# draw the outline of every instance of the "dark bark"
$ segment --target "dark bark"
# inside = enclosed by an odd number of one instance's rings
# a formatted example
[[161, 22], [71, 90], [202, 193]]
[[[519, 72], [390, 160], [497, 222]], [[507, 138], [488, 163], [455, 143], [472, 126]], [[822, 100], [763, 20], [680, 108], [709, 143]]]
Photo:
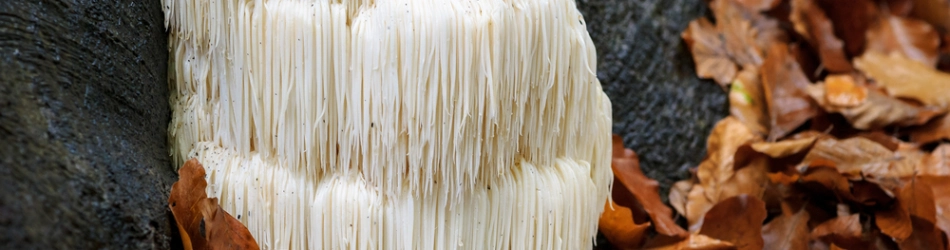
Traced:
[[170, 186], [176, 178], [171, 166], [166, 145], [166, 129], [170, 116], [167, 98], [167, 41], [160, 4], [158, 0], [112, 1], [80, 0], [0, 0], [0, 157], [0, 249], [168, 249], [172, 230], [165, 204]]
[[612, 102], [614, 125], [613, 132], [622, 135], [626, 146], [638, 152], [645, 175], [660, 181], [662, 196], [665, 200], [668, 188], [677, 180], [688, 178], [688, 168], [697, 166], [704, 157], [706, 139], [715, 123], [728, 114], [727, 97], [725, 92], [711, 81], [701, 80], [696, 77], [691, 56], [680, 36], [690, 21], [705, 14], [706, 6], [704, 0], [577, 0], [579, 8], [583, 14], [598, 52], [598, 77]]

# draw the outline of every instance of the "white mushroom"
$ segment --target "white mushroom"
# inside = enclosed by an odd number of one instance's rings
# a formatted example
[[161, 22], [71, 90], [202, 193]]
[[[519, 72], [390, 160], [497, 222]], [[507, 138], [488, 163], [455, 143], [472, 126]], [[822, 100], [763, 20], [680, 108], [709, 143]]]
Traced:
[[610, 167], [611, 143], [611, 106], [595, 75], [596, 55], [583, 19], [572, 0], [387, 0], [367, 1], [271, 0], [163, 0], [170, 37], [170, 82], [173, 119], [169, 127], [171, 153], [178, 165], [196, 156], [209, 171], [209, 197], [220, 197], [223, 208], [244, 223], [262, 247], [273, 249], [577, 249], [590, 248], [613, 179]]

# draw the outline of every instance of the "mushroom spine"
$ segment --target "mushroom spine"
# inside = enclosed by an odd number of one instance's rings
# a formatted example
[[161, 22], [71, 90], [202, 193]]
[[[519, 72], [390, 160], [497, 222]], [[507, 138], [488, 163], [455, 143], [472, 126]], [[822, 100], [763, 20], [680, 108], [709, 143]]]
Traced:
[[169, 80], [173, 117], [168, 129], [171, 153], [177, 165], [196, 157], [208, 169], [209, 197], [219, 197], [223, 208], [245, 223], [262, 247], [271, 249], [589, 249], [613, 179], [610, 167], [611, 143], [611, 108], [596, 76], [596, 52], [573, 0], [383, 0], [372, 1], [270, 0], [163, 0], [170, 49]]

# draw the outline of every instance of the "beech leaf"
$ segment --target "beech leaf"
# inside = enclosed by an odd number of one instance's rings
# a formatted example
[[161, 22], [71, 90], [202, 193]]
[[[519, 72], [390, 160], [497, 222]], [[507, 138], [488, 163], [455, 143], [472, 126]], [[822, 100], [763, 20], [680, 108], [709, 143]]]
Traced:
[[791, 0], [791, 6], [792, 10], [789, 19], [793, 22], [795, 31], [805, 37], [809, 43], [817, 49], [818, 55], [825, 69], [834, 73], [850, 72], [852, 68], [844, 52], [844, 43], [836, 37], [834, 28], [823, 10], [816, 4], [815, 0]]
[[808, 227], [809, 215], [805, 210], [800, 210], [794, 214], [783, 214], [775, 218], [763, 227], [762, 231], [764, 243], [764, 249], [807, 250], [810, 238], [810, 232]]
[[695, 65], [697, 76], [704, 79], [712, 79], [720, 85], [725, 86], [731, 82], [735, 77], [738, 71], [738, 67], [727, 54], [725, 50], [724, 44], [713, 24], [707, 18], [700, 18], [689, 23], [688, 28], [680, 35], [691, 51]]
[[241, 250], [260, 249], [253, 237], [245, 226], [235, 218], [226, 212], [220, 207], [216, 198], [204, 199], [202, 213], [205, 223], [206, 237], [211, 249], [230, 250]]
[[749, 195], [739, 195], [723, 200], [710, 209], [706, 214], [703, 220], [699, 233], [717, 239], [730, 242], [738, 249], [763, 249], [764, 243], [762, 235], [762, 225], [766, 217], [765, 203], [757, 198]]
[[941, 42], [941, 38], [938, 32], [930, 25], [923, 21], [914, 19], [895, 16], [887, 16], [881, 18], [871, 26], [867, 32], [867, 40], [866, 51], [873, 51], [885, 54], [896, 52], [901, 54], [906, 57], [932, 67], [936, 65], [939, 55], [939, 49]]
[[201, 209], [204, 201], [207, 197], [205, 191], [207, 184], [205, 178], [205, 171], [202, 165], [195, 159], [191, 159], [184, 164], [179, 170], [179, 180], [173, 184], [168, 203], [171, 210], [180, 233], [183, 243], [185, 249], [208, 249], [208, 244], [203, 234], [201, 233], [202, 213]]
[[950, 109], [950, 73], [941, 72], [919, 62], [911, 60], [899, 54], [893, 54], [887, 55], [871, 51], [855, 59], [855, 66], [884, 87], [891, 96], [915, 99], [926, 105], [935, 106], [945, 110]]
[[789, 56], [787, 45], [777, 43], [771, 47], [765, 62], [762, 67], [762, 76], [765, 96], [770, 117], [770, 129], [768, 140], [773, 141], [784, 136], [797, 128], [817, 114], [817, 109], [806, 92], [806, 88], [810, 83], [795, 60]]
[[604, 207], [604, 211], [601, 215], [598, 225], [601, 233], [606, 237], [609, 242], [619, 249], [635, 249], [640, 247], [643, 243], [646, 236], [646, 231], [650, 228], [650, 223], [637, 224], [634, 220], [632, 212], [630, 208], [624, 207], [608, 200]]
[[822, 109], [829, 112], [841, 114], [856, 129], [878, 129], [893, 125], [906, 126], [919, 125], [925, 123], [940, 112], [937, 108], [920, 108], [875, 91], [870, 91], [864, 86], [855, 84], [853, 79], [850, 75], [829, 76], [824, 83], [808, 86], [808, 93]]
[[729, 97], [730, 115], [737, 118], [739, 120], [755, 133], [763, 136], [768, 134], [769, 118], [759, 73], [757, 66], [748, 65], [742, 69], [731, 85], [729, 93]]
[[910, 132], [910, 137], [911, 141], [919, 143], [929, 143], [944, 140], [950, 140], [950, 115], [944, 115], [933, 119], [927, 123], [921, 126], [913, 128]]
[[[648, 214], [653, 222], [658, 233], [669, 236], [686, 236], [687, 232], [676, 224], [672, 218], [672, 210], [663, 203], [659, 195], [659, 186], [658, 182], [645, 176], [640, 168], [638, 156], [632, 150], [624, 149], [625, 154], [621, 157], [614, 157], [612, 163], [612, 167], [614, 174], [621, 183], [637, 200]], [[615, 135], [614, 145], [616, 146], [618, 142], [622, 145], [622, 141]]]
[[840, 216], [824, 222], [815, 227], [811, 232], [812, 237], [818, 238], [830, 243], [850, 249], [861, 249], [852, 246], [862, 245], [862, 228], [859, 215], [857, 214], [850, 214], [852, 215]]

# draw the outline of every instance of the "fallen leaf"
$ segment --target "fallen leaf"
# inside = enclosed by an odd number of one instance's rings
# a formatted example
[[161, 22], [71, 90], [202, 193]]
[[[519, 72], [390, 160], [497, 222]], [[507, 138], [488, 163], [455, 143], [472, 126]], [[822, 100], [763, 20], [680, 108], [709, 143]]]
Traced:
[[950, 115], [944, 115], [933, 119], [927, 123], [921, 126], [913, 128], [910, 132], [910, 137], [911, 141], [919, 143], [929, 143], [944, 140], [950, 140]]
[[207, 198], [205, 189], [207, 185], [204, 167], [195, 159], [190, 159], [179, 170], [179, 181], [173, 184], [169, 200], [169, 205], [181, 234], [184, 249], [260, 249], [248, 230], [244, 225], [222, 209], [215, 198]]
[[762, 235], [765, 249], [807, 250], [810, 238], [810, 234], [808, 226], [809, 214], [804, 210], [800, 210], [794, 214], [783, 214], [775, 218], [762, 228]]
[[825, 69], [834, 73], [850, 72], [852, 68], [843, 50], [844, 44], [834, 33], [834, 28], [823, 10], [816, 4], [815, 0], [792, 0], [791, 5], [792, 11], [790, 15], [790, 19], [794, 25], [795, 31], [803, 36], [811, 45], [817, 49], [818, 55]]
[[831, 138], [819, 139], [805, 157], [803, 162], [807, 162], [818, 159], [832, 161], [840, 173], [853, 178], [869, 177], [878, 178], [899, 178], [909, 176], [913, 174], [913, 168], [907, 169], [900, 169], [892, 168], [892, 163], [901, 159], [894, 156], [894, 152], [875, 142], [862, 137], [854, 137], [842, 140], [836, 140]]
[[714, 15], [716, 22], [716, 28], [721, 35], [724, 42], [725, 50], [736, 64], [741, 65], [761, 65], [763, 60], [762, 49], [756, 46], [756, 35], [757, 31], [753, 26], [752, 20], [757, 18], [757, 13], [748, 10], [744, 8], [735, 0], [714, 0], [708, 4]]
[[768, 133], [769, 118], [767, 114], [766, 104], [757, 66], [748, 65], [740, 72], [731, 85], [729, 93], [729, 97], [730, 115], [737, 118], [739, 120], [755, 133], [763, 136]]
[[686, 215], [687, 196], [691, 189], [694, 184], [691, 180], [682, 180], [674, 183], [669, 192], [668, 199], [669, 197], [669, 202], [676, 212], [681, 215]]
[[[766, 181], [767, 177], [762, 173], [759, 179], [757, 172], [762, 169], [752, 169], [744, 171], [743, 175], [737, 179], [732, 178], [736, 175], [735, 166], [735, 157], [737, 150], [743, 145], [760, 139], [736, 118], [729, 116], [717, 123], [707, 141], [707, 158], [701, 162], [696, 171], [697, 183], [692, 187], [687, 195], [686, 213], [684, 215], [687, 219], [691, 228], [696, 225], [708, 209], [721, 200], [730, 196], [724, 196], [724, 190], [728, 190], [730, 194], [745, 191], [740, 187], [760, 186], [753, 181]], [[748, 190], [748, 192], [760, 192], [760, 190]]]
[[934, 197], [934, 201], [936, 209], [936, 226], [944, 232], [946, 238], [950, 238], [950, 176], [918, 176], [917, 178], [920, 182], [928, 184], [931, 188]]
[[950, 176], [950, 144], [946, 143], [941, 144], [935, 149], [924, 157], [917, 169], [917, 175], [942, 176]]
[[202, 165], [195, 159], [191, 159], [184, 164], [179, 170], [179, 180], [173, 184], [168, 203], [176, 222], [185, 249], [208, 249], [209, 245], [201, 231], [202, 217], [202, 204], [207, 197], [205, 191], [207, 184], [205, 178], [205, 171]]
[[726, 241], [723, 241], [699, 234], [691, 234], [687, 239], [670, 244], [666, 244], [658, 246], [645, 248], [645, 249], [658, 250], [732, 250], [737, 249], [734, 245]]
[[698, 166], [696, 174], [700, 185], [708, 186], [709, 187], [706, 191], [707, 195], [711, 201], [718, 202], [719, 186], [727, 182], [735, 174], [734, 157], [738, 148], [744, 144], [758, 140], [758, 137], [751, 132], [746, 126], [733, 117], [727, 117], [717, 123], [713, 129], [707, 141], [707, 158]]
[[756, 151], [765, 154], [773, 158], [781, 158], [800, 153], [811, 148], [815, 141], [819, 138], [816, 134], [808, 137], [795, 139], [789, 139], [776, 142], [755, 142], [750, 146]]
[[755, 12], [760, 12], [772, 9], [773, 8], [780, 4], [781, 0], [734, 0], [746, 9]]
[[720, 85], [724, 87], [733, 81], [738, 71], [738, 66], [734, 63], [725, 50], [725, 45], [715, 27], [707, 18], [700, 18], [689, 23], [688, 28], [680, 35], [690, 50], [694, 60], [697, 76], [704, 79], [712, 79]]
[[882, 85], [891, 96], [908, 98], [917, 100], [926, 105], [939, 107], [944, 110], [950, 109], [950, 74], [938, 71], [926, 65], [897, 54], [886, 55], [871, 51], [855, 59], [855, 66]]
[[899, 189], [897, 197], [903, 207], [907, 210], [910, 215], [924, 220], [934, 226], [936, 222], [936, 205], [934, 199], [934, 193], [931, 187], [926, 183], [915, 178], [906, 182], [904, 186]]
[[886, 8], [889, 12], [889, 14], [899, 16], [906, 16], [910, 13], [914, 6], [914, 0], [884, 0]]
[[834, 30], [837, 37], [841, 38], [844, 43], [845, 53], [850, 56], [854, 56], [858, 55], [864, 50], [865, 42], [865, 34], [871, 23], [878, 18], [880, 14], [875, 1], [871, 0], [850, 0], [846, 1], [836, 0], [818, 0], [817, 2], [831, 21]]
[[703, 220], [701, 229], [698, 233], [717, 239], [730, 242], [738, 249], [763, 249], [764, 243], [762, 236], [762, 224], [766, 217], [765, 203], [757, 198], [747, 195], [739, 195], [723, 200], [710, 209], [706, 214]]
[[936, 214], [933, 190], [926, 183], [911, 180], [898, 190], [897, 195], [896, 203], [891, 209], [875, 211], [876, 225], [880, 228], [882, 232], [892, 237], [896, 242], [901, 243], [910, 237], [914, 229], [911, 217], [918, 218], [934, 226], [936, 222]]
[[260, 249], [260, 248], [248, 230], [242, 223], [226, 212], [220, 207], [216, 198], [204, 199], [204, 204], [202, 207], [202, 212], [207, 241], [211, 249], [218, 249], [222, 250], [227, 249], [241, 250]]
[[867, 32], [867, 40], [866, 51], [875, 51], [883, 54], [887, 54], [895, 52], [900, 53], [906, 57], [932, 67], [936, 65], [939, 54], [938, 54], [941, 41], [939, 33], [930, 25], [923, 21], [914, 19], [895, 16], [884, 16], [872, 25]]
[[853, 78], [849, 75], [829, 76], [827, 82], [808, 86], [807, 90], [809, 94], [821, 108], [828, 112], [839, 113], [856, 129], [878, 129], [893, 125], [906, 126], [919, 125], [925, 123], [940, 112], [937, 108], [920, 108], [875, 91], [870, 91], [864, 86], [854, 84]]
[[811, 233], [812, 237], [818, 238], [830, 243], [850, 249], [863, 249], [855, 246], [862, 246], [862, 228], [859, 215], [857, 214], [850, 214], [852, 215], [840, 216], [824, 222], [815, 227]]
[[[653, 222], [658, 233], [669, 236], [684, 236], [688, 233], [676, 224], [672, 218], [672, 210], [663, 203], [659, 195], [659, 186], [658, 182], [645, 176], [639, 166], [639, 159], [635, 152], [629, 149], [624, 149], [624, 157], [614, 157], [612, 161], [612, 168], [614, 174], [620, 182], [636, 199], [643, 207], [650, 217]], [[620, 137], [615, 135], [614, 146], [619, 142], [622, 148], [622, 141], [618, 140]]]
[[850, 184], [846, 178], [831, 164], [833, 166], [824, 166], [827, 164], [814, 162], [808, 162], [809, 166], [806, 170], [801, 173], [800, 181], [803, 183], [815, 183], [834, 193], [840, 199], [854, 200], [854, 198], [850, 191]]
[[630, 208], [625, 207], [618, 205], [612, 201], [608, 200], [604, 207], [604, 211], [599, 218], [599, 230], [607, 239], [611, 244], [620, 249], [638, 249], [643, 243], [646, 236], [646, 232], [650, 226], [649, 222], [638, 224], [634, 221], [632, 212]]
[[817, 114], [817, 109], [806, 92], [806, 88], [810, 83], [795, 60], [789, 56], [787, 45], [776, 43], [770, 49], [765, 62], [762, 67], [762, 77], [766, 101], [770, 117], [770, 132], [767, 140], [773, 141], [784, 136], [797, 128]]
[[941, 230], [932, 223], [917, 217], [911, 217], [913, 230], [910, 236], [899, 244], [900, 249], [911, 250], [920, 250], [943, 249], [947, 249], [947, 244], [944, 240]]
[[950, 1], [946, 0], [914, 0], [914, 7], [909, 16], [921, 19], [941, 28], [945, 30], [950, 30]]

